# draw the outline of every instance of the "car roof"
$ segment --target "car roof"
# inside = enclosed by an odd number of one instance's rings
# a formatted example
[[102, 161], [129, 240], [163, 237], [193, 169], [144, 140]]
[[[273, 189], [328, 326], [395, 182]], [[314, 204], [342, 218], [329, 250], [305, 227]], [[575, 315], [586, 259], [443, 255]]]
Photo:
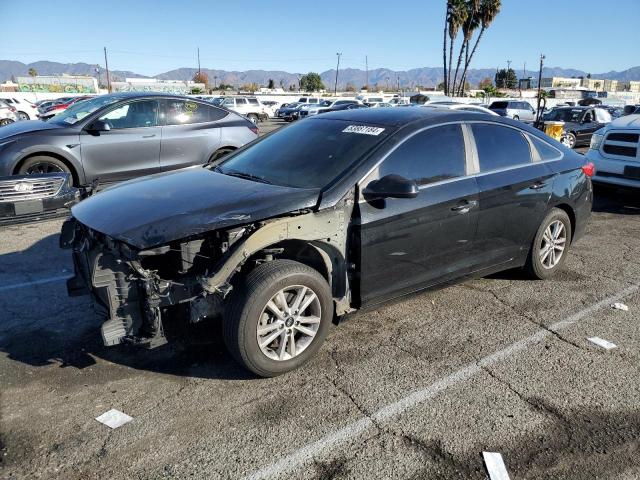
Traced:
[[117, 92], [102, 96], [106, 97], [110, 97], [118, 99], [145, 98], [154, 97], [171, 98], [175, 98], [204, 101], [204, 100], [197, 98], [174, 94], [159, 92]]
[[[399, 127], [404, 125], [422, 120], [427, 122], [433, 119], [434, 123], [458, 120], [478, 120], [478, 113], [446, 109], [415, 107], [417, 108], [401, 108], [361, 109], [345, 110], [329, 112], [318, 117], [315, 117], [311, 120], [333, 119], [373, 124], [382, 126], [393, 127]], [[487, 114], [487, 118], [495, 121], [496, 117], [491, 116]]]

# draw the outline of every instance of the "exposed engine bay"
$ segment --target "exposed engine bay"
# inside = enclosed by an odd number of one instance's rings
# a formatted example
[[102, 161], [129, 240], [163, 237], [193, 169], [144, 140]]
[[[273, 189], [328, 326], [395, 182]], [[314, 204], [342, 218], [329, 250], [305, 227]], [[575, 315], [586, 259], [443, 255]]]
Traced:
[[277, 258], [291, 258], [313, 266], [324, 274], [332, 289], [336, 311], [340, 315], [352, 310], [347, 265], [347, 228], [353, 207], [353, 201], [344, 201], [336, 207], [319, 212], [305, 210], [291, 213], [287, 216], [221, 230], [216, 230], [148, 249], [138, 249], [90, 228], [72, 217], [66, 221], [61, 232], [60, 247], [73, 249], [75, 276], [67, 281], [69, 296], [91, 295], [96, 313], [102, 320], [101, 334], [106, 346], [128, 343], [154, 348], [167, 343], [163, 321], [174, 316], [191, 324], [223, 315], [227, 296], [233, 291], [235, 274]]

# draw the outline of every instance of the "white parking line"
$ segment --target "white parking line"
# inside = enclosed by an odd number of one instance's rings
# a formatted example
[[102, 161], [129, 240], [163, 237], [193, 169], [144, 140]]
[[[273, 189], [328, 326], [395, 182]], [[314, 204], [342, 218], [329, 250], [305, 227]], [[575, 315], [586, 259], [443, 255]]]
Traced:
[[0, 292], [9, 290], [22, 288], [37, 285], [56, 282], [66, 280], [72, 277], [68, 275], [51, 277], [30, 281], [7, 285], [0, 286]]
[[542, 329], [531, 335], [466, 366], [420, 390], [415, 391], [407, 396], [378, 410], [370, 416], [351, 423], [340, 429], [330, 433], [320, 439], [261, 469], [246, 477], [249, 480], [267, 479], [280, 476], [313, 461], [314, 457], [326, 450], [335, 450], [340, 445], [363, 434], [378, 424], [383, 424], [393, 417], [432, 398], [442, 391], [467, 380], [480, 372], [486, 367], [518, 353], [551, 335], [553, 331], [561, 330], [583, 319], [592, 313], [639, 290], [640, 285], [634, 285], [577, 312], [563, 320], [552, 324], [548, 330]]

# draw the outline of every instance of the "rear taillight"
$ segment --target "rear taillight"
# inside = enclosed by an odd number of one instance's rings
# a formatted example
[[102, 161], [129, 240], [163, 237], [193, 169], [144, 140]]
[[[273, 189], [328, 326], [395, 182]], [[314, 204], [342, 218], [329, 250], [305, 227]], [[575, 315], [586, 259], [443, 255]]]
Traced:
[[15, 113], [17, 111], [15, 107], [9, 107], [10, 111]]
[[581, 167], [581, 169], [587, 177], [591, 178], [594, 175], [595, 171], [595, 167], [593, 163], [589, 162], [587, 163]]
[[251, 126], [249, 127], [248, 127], [253, 133], [257, 135], [258, 133], [258, 127], [256, 126]]

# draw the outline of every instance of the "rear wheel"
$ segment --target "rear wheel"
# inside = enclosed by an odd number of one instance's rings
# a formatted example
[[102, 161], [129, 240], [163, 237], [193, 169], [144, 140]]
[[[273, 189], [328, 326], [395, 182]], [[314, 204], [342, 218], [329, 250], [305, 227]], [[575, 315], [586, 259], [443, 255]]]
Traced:
[[234, 150], [234, 148], [222, 148], [214, 152], [214, 153], [209, 160], [208, 164], [216, 164], [225, 156]]
[[57, 158], [46, 156], [33, 156], [35, 157], [28, 158], [19, 168], [18, 174], [35, 174], [58, 173], [71, 173], [66, 164]]
[[566, 260], [567, 253], [571, 239], [572, 232], [570, 219], [565, 211], [554, 207], [547, 215], [541, 224], [537, 232], [530, 250], [525, 269], [529, 276], [535, 279], [547, 279], [554, 275]]
[[4, 126], [14, 122], [13, 120], [9, 119], [0, 119], [0, 126]]
[[271, 377], [296, 369], [308, 361], [319, 349], [326, 335], [333, 316], [333, 303], [329, 286], [326, 281], [318, 272], [303, 264], [289, 260], [275, 260], [260, 265], [248, 274], [234, 294], [224, 319], [224, 337], [227, 347], [236, 360], [249, 370], [262, 377]]
[[252, 123], [257, 124], [258, 122], [258, 116], [252, 113], [250, 114], [248, 114], [247, 117]]
[[518, 115], [514, 115], [513, 117], [513, 121], [514, 120], [518, 121], [519, 120], [519, 116]]
[[23, 121], [26, 120], [30, 120], [30, 118], [28, 114], [24, 112], [20, 111], [19, 113], [18, 111], [18, 116], [19, 120]]

